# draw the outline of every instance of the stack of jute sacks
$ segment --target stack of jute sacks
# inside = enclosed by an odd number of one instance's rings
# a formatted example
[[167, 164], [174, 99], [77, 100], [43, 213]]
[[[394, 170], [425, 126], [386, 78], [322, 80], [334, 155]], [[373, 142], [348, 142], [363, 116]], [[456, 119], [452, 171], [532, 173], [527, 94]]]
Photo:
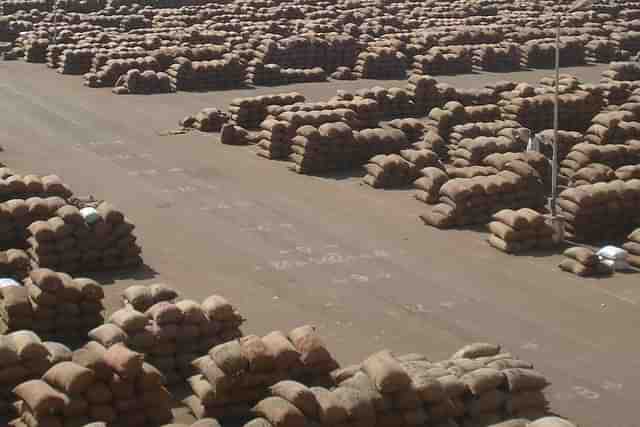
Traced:
[[66, 272], [87, 271], [96, 271], [136, 266], [141, 263], [141, 248], [137, 243], [133, 231], [136, 226], [126, 218], [123, 213], [107, 202], [102, 202], [85, 217], [86, 207], [82, 211], [73, 205], [66, 205], [59, 208], [54, 216], [45, 221], [35, 221], [28, 226], [27, 251], [36, 265]]
[[413, 74], [426, 75], [446, 75], [472, 73], [473, 69], [473, 56], [471, 50], [463, 47], [434, 47], [429, 50], [426, 55], [417, 55], [413, 57], [413, 62], [411, 65], [411, 71]]
[[132, 69], [118, 79], [113, 90], [113, 94], [141, 94], [168, 93], [173, 91], [168, 74], [161, 72], [156, 72], [151, 70], [141, 71], [137, 69]]
[[173, 90], [201, 90], [239, 87], [244, 84], [246, 71], [246, 63], [238, 56], [234, 54], [225, 54], [222, 59], [218, 60], [204, 61], [194, 61], [184, 58], [178, 58], [175, 64], [171, 65], [167, 72], [170, 78]]
[[93, 53], [90, 49], [84, 48], [86, 49], [64, 49], [57, 60], [57, 71], [61, 74], [71, 74], [80, 75], [86, 73], [90, 70], [92, 63]]
[[411, 98], [411, 92], [404, 88], [395, 87], [387, 88], [376, 86], [376, 87], [360, 89], [355, 94], [354, 99], [369, 99], [377, 101], [378, 110], [384, 118], [407, 117], [411, 117], [416, 115], [423, 115], [423, 113], [416, 110], [416, 106], [414, 102]]
[[[144, 297], [140, 295], [135, 301], [134, 305], [129, 305], [113, 313], [105, 324], [98, 327], [89, 332], [89, 336], [106, 347], [121, 343], [134, 350], [146, 354], [148, 362], [159, 369], [165, 374], [168, 383], [173, 384], [193, 375], [192, 361], [205, 354], [213, 346], [243, 336], [239, 328], [243, 320], [234, 308], [224, 298], [214, 295], [204, 300], [202, 304], [189, 300], [185, 300], [174, 303], [167, 300], [156, 302], [143, 312], [135, 310], [133, 306], [142, 307], [148, 305], [144, 302]], [[170, 292], [164, 288], [164, 298], [170, 297]]]
[[521, 67], [521, 53], [517, 44], [510, 43], [493, 46], [481, 46], [473, 50], [473, 59], [474, 63], [484, 70], [489, 71], [518, 71]]
[[152, 306], [160, 302], [172, 302], [179, 297], [178, 291], [163, 283], [156, 283], [148, 286], [142, 285], [134, 285], [125, 289], [122, 294], [122, 301], [124, 307], [144, 313]]
[[[94, 58], [93, 71], [84, 75], [85, 80], [84, 85], [90, 87], [107, 87], [114, 86], [120, 77], [126, 74], [131, 70], [136, 69], [142, 73], [147, 71], [162, 72], [160, 65], [156, 59], [152, 57], [145, 57], [143, 53], [137, 52], [133, 52], [128, 55], [124, 53], [120, 54], [121, 58], [115, 59], [106, 59], [103, 64], [98, 57]], [[100, 65], [95, 63], [100, 61]]]
[[458, 178], [450, 179], [440, 187], [439, 192], [438, 203], [430, 206], [428, 211], [420, 216], [426, 224], [442, 228], [475, 224], [483, 224], [490, 221], [491, 215], [503, 209], [518, 209], [527, 207], [535, 209], [544, 206], [544, 188], [542, 180], [538, 172], [525, 162], [516, 160], [506, 163], [505, 169], [494, 175], [486, 176], [476, 176], [472, 178]]
[[[561, 162], [566, 159], [568, 155], [572, 150], [575, 145], [584, 142], [584, 136], [579, 132], [558, 130], [558, 140], [557, 149], [558, 161]], [[545, 155], [552, 155], [553, 129], [547, 129], [538, 134], [543, 143], [541, 150]]]
[[14, 421], [14, 426], [53, 425], [74, 425], [83, 426], [93, 422], [102, 422], [108, 425], [137, 426], [157, 426], [170, 422], [172, 418], [171, 407], [172, 397], [164, 386], [164, 378], [158, 370], [144, 361], [143, 355], [131, 351], [121, 344], [115, 345], [107, 349], [94, 342], [90, 342], [85, 347], [75, 351], [72, 356], [72, 361], [64, 361], [56, 364], [44, 373], [42, 379], [26, 381], [14, 388], [13, 392], [19, 399], [16, 405], [20, 419]]
[[408, 185], [420, 177], [422, 169], [433, 167], [444, 169], [436, 153], [430, 150], [423, 149], [423, 150], [408, 149], [406, 150], [401, 150], [399, 154], [379, 155], [372, 157], [364, 167], [367, 174], [363, 179], [363, 182], [375, 188], [395, 188]]
[[637, 228], [631, 233], [627, 236], [626, 241], [623, 245], [623, 249], [625, 249], [628, 253], [627, 262], [634, 267], [640, 268], [640, 228]]
[[408, 80], [407, 89], [414, 101], [415, 102], [417, 111], [425, 113], [434, 107], [440, 105], [439, 92], [437, 88], [437, 81], [433, 78], [431, 76], [418, 74], [411, 74]]
[[[633, 169], [629, 169], [629, 165], [633, 168], [640, 162], [640, 143], [636, 144], [612, 144], [600, 145], [589, 143], [580, 143], [573, 146], [571, 150], [560, 164], [560, 173], [571, 179], [581, 170], [595, 164], [603, 166], [608, 166], [611, 170], [615, 171], [622, 167], [619, 179], [629, 180], [628, 173], [633, 174]], [[610, 180], [616, 177], [615, 173]]]
[[230, 116], [216, 108], [204, 108], [195, 115], [193, 116], [187, 116], [180, 121], [180, 125], [185, 128], [194, 128], [204, 132], [220, 132], [224, 124], [228, 122]]
[[599, 145], [612, 144], [624, 144], [630, 140], [640, 139], [640, 123], [636, 121], [635, 115], [631, 112], [622, 110], [601, 113], [596, 115], [592, 120], [591, 125], [588, 129], [585, 138], [588, 142]]
[[607, 183], [603, 182], [566, 189], [560, 193], [558, 198], [559, 214], [565, 221], [565, 233], [568, 239], [580, 242], [615, 240], [625, 236], [638, 225], [640, 200], [640, 179], [632, 179], [628, 181], [615, 180]]
[[45, 268], [40, 268], [31, 271], [28, 277], [24, 281], [24, 286], [10, 286], [2, 289], [2, 317], [3, 329], [9, 331], [20, 329], [29, 329], [38, 332], [41, 336], [63, 339], [76, 339], [86, 336], [87, 332], [103, 322], [103, 303], [104, 293], [101, 287], [93, 280], [84, 278], [73, 278], [63, 273], [57, 273]]
[[216, 419], [212, 418], [202, 418], [204, 419], [198, 420], [191, 424], [175, 423], [167, 424], [162, 427], [221, 427], [220, 423]]
[[503, 252], [512, 254], [525, 252], [534, 249], [547, 249], [552, 247], [556, 244], [553, 239], [553, 230], [551, 226], [546, 223], [543, 215], [529, 208], [525, 208], [514, 211], [509, 209], [502, 210], [493, 215], [493, 221], [488, 224], [487, 227], [491, 234], [488, 239], [488, 243], [493, 247]]
[[[514, 98], [502, 106], [502, 118], [516, 121], [525, 127], [537, 132], [551, 128], [553, 123], [554, 99], [551, 95], [542, 94], [530, 97]], [[560, 104], [559, 117], [561, 129], [584, 132], [591, 124], [591, 120], [602, 108], [602, 97], [592, 93], [580, 91], [580, 92], [564, 94], [559, 95]]]
[[69, 187], [56, 175], [39, 176], [31, 174], [23, 175], [16, 174], [8, 168], [2, 168], [2, 179], [0, 179], [0, 201], [5, 201], [13, 199], [27, 199], [33, 197], [38, 197], [45, 198], [57, 196], [66, 199], [72, 196], [73, 194]]
[[194, 394], [185, 401], [197, 418], [210, 417], [235, 417], [248, 415], [251, 406], [269, 394], [269, 387], [283, 380], [290, 379], [313, 385], [319, 384], [327, 386], [331, 384], [330, 372], [339, 367], [327, 349], [315, 328], [311, 326], [303, 326], [293, 330], [287, 335], [279, 331], [275, 331], [262, 337], [252, 335], [211, 348], [208, 355], [193, 362], [198, 373], [188, 380]]
[[559, 265], [559, 268], [564, 271], [583, 277], [590, 277], [610, 274], [612, 273], [612, 269], [601, 261], [598, 255], [591, 249], [583, 247], [571, 247], [563, 252], [564, 258]]
[[295, 163], [290, 169], [301, 174], [314, 174], [337, 170], [343, 170], [352, 167], [355, 148], [354, 135], [351, 127], [343, 122], [324, 123], [317, 128], [309, 125], [302, 126], [298, 128], [292, 142], [292, 153], [288, 158]]
[[296, 92], [284, 93], [242, 98], [236, 98], [232, 100], [228, 109], [231, 120], [240, 126], [250, 129], [256, 128], [267, 118], [267, 107], [271, 105], [288, 105], [305, 102], [306, 100], [304, 96]]
[[637, 62], [612, 62], [609, 66], [609, 70], [602, 72], [603, 77], [613, 80], [624, 81], [631, 81], [640, 80], [640, 67]]
[[[531, 40], [526, 42], [522, 47], [522, 66], [528, 68], [552, 68], [555, 63], [555, 43], [550, 40], [543, 40]], [[561, 66], [577, 66], [585, 64], [586, 60], [586, 50], [582, 41], [578, 38], [573, 38], [565, 37], [561, 39], [560, 50]]]
[[70, 359], [71, 353], [66, 347], [58, 343], [44, 342], [32, 331], [22, 330], [5, 335], [0, 335], [0, 371], [2, 375], [0, 381], [0, 416], [8, 416], [13, 415], [15, 409], [11, 406], [15, 399], [10, 391], [19, 384], [26, 381], [40, 378], [53, 364], [62, 359]]
[[348, 367], [334, 372], [336, 388], [310, 387], [291, 381], [279, 382], [270, 388], [270, 396], [259, 402], [252, 411], [257, 418], [247, 423], [245, 427], [295, 426], [310, 425], [332, 426], [345, 425], [382, 426], [465, 425], [490, 425], [515, 418], [530, 419], [536, 419], [546, 413], [547, 403], [543, 391], [549, 384], [543, 375], [533, 369], [532, 365], [507, 353], [500, 353], [500, 346], [483, 343], [475, 343], [460, 350], [449, 359], [439, 362], [431, 362], [421, 354], [409, 354], [397, 357], [387, 349], [372, 355], [361, 364]]
[[523, 151], [523, 142], [506, 136], [480, 136], [473, 138], [466, 138], [462, 140], [454, 145], [452, 143], [449, 153], [449, 158], [452, 165], [459, 167], [465, 167], [475, 165], [482, 165], [485, 159], [493, 154], [511, 153]]
[[407, 67], [406, 58], [404, 54], [390, 47], [370, 47], [368, 50], [359, 54], [354, 69], [353, 67], [354, 74], [360, 78], [386, 79], [391, 78], [404, 78]]

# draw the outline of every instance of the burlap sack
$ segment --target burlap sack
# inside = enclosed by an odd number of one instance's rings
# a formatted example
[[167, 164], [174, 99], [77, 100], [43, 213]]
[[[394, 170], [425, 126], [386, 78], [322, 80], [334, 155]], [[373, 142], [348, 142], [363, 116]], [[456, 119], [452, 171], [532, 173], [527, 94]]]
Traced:
[[493, 234], [488, 237], [487, 242], [494, 248], [506, 253], [517, 253], [522, 251], [523, 249], [522, 241], [506, 241], [502, 239], [496, 235]]
[[543, 392], [539, 391], [525, 391], [523, 392], [517, 393], [510, 395], [506, 401], [505, 408], [506, 413], [511, 414], [517, 414], [529, 409], [537, 409], [544, 410], [547, 408], [548, 402]]
[[563, 252], [563, 255], [567, 257], [577, 261], [582, 265], [592, 267], [599, 263], [599, 259], [597, 255], [591, 250], [587, 248], [581, 247], [573, 247], [569, 248]]
[[393, 401], [391, 399], [390, 394], [384, 395], [378, 390], [370, 377], [363, 372], [359, 372], [339, 384], [342, 387], [346, 387], [355, 389], [359, 391], [362, 398], [368, 401], [373, 405], [376, 412], [385, 412], [391, 410]]
[[47, 371], [43, 377], [44, 381], [69, 395], [83, 394], [95, 381], [95, 376], [93, 371], [73, 362], [61, 362]]
[[53, 364], [55, 364], [66, 361], [72, 361], [72, 351], [68, 347], [63, 344], [55, 342], [43, 342], [49, 353], [49, 361]]
[[137, 377], [141, 372], [144, 359], [144, 355], [132, 351], [126, 347], [121, 342], [108, 348], [104, 356], [105, 362], [120, 376], [126, 379]]
[[45, 360], [49, 357], [49, 352], [35, 333], [31, 331], [21, 330], [23, 331], [17, 331], [9, 334], [8, 337], [12, 342], [17, 354], [21, 361], [34, 360]]
[[500, 387], [505, 381], [504, 375], [500, 372], [494, 369], [488, 368], [483, 368], [470, 372], [460, 379], [464, 382], [471, 393], [477, 396]]
[[295, 329], [290, 332], [288, 336], [294, 347], [300, 355], [300, 361], [306, 365], [317, 365], [332, 359], [332, 358], [324, 343], [317, 332], [316, 328], [310, 325], [306, 325]]
[[39, 269], [32, 270], [29, 274], [29, 276], [35, 285], [42, 289], [44, 291], [54, 293], [58, 292], [63, 286], [62, 280], [57, 273], [52, 270], [44, 268], [37, 268]]
[[209, 351], [209, 355], [214, 362], [225, 374], [234, 376], [247, 371], [249, 368], [249, 361], [243, 354], [241, 342], [237, 340], [233, 340], [214, 347]]
[[318, 420], [324, 425], [339, 425], [347, 421], [348, 415], [345, 408], [339, 405], [332, 391], [319, 387], [309, 388], [314, 395], [318, 404]]
[[591, 276], [596, 274], [596, 266], [586, 266], [575, 260], [567, 258], [562, 261], [559, 265], [559, 268], [564, 271], [583, 277]]
[[275, 366], [275, 360], [262, 341], [260, 337], [253, 335], [248, 335], [240, 339], [241, 353], [243, 358], [248, 361], [250, 372], [270, 372], [274, 370]]
[[117, 326], [113, 324], [104, 324], [90, 331], [88, 335], [93, 340], [97, 341], [106, 347], [110, 347], [118, 343], [123, 343], [127, 341], [128, 337], [126, 333], [122, 329]]
[[190, 324], [198, 325], [207, 322], [207, 318], [199, 303], [191, 300], [184, 300], [176, 303], [176, 307], [182, 311], [183, 315], [183, 321]]
[[44, 416], [60, 412], [64, 409], [65, 403], [63, 394], [57, 391], [44, 381], [40, 380], [31, 380], [23, 383], [14, 388], [13, 392], [17, 397], [25, 402], [34, 414]]
[[64, 395], [65, 405], [63, 411], [63, 415], [68, 418], [75, 417], [84, 416], [87, 412], [89, 407], [89, 403], [84, 397], [80, 396], [71, 396]]
[[295, 381], [285, 380], [277, 383], [270, 387], [270, 390], [273, 396], [283, 398], [298, 408], [306, 417], [317, 418], [318, 412], [318, 403], [315, 396], [309, 388]]
[[72, 361], [77, 364], [93, 371], [96, 379], [102, 380], [106, 380], [110, 379], [112, 375], [112, 371], [105, 361], [103, 356], [107, 349], [100, 350], [96, 350], [97, 346], [85, 348], [81, 348], [73, 352]]
[[153, 304], [152, 297], [148, 287], [141, 285], [134, 285], [127, 288], [123, 293], [123, 298], [127, 301], [137, 310], [145, 310]]
[[561, 418], [551, 416], [553, 417], [544, 417], [536, 420], [527, 425], [529, 427], [577, 427], [573, 423]]
[[234, 311], [232, 306], [225, 298], [216, 295], [212, 295], [204, 300], [201, 306], [203, 311], [209, 319], [222, 321], [227, 320], [234, 317]]
[[348, 419], [352, 422], [355, 422], [370, 423], [370, 425], [374, 425], [376, 421], [376, 414], [374, 406], [370, 401], [363, 397], [360, 391], [354, 388], [344, 387], [339, 387], [332, 391], [336, 404], [344, 409], [347, 414]]
[[133, 334], [144, 330], [148, 322], [147, 316], [146, 318], [144, 314], [130, 308], [123, 308], [114, 312], [109, 318], [109, 322], [114, 324], [120, 328], [128, 334]]
[[274, 365], [277, 371], [285, 371], [299, 359], [300, 355], [296, 350], [292, 344], [287, 338], [283, 332], [279, 331], [274, 331], [262, 337], [262, 341], [268, 352], [274, 360]]
[[14, 343], [10, 337], [5, 335], [0, 335], [0, 367], [5, 367], [13, 365], [18, 364], [20, 360], [17, 350]]
[[182, 322], [183, 318], [183, 312], [174, 304], [166, 301], [162, 301], [153, 305], [145, 312], [145, 316], [160, 325], [169, 324], [177, 324]]
[[261, 401], [253, 408], [253, 412], [266, 419], [275, 427], [306, 427], [306, 419], [300, 410], [284, 399], [277, 397], [270, 397]]
[[111, 390], [106, 383], [98, 381], [93, 384], [87, 389], [86, 394], [87, 401], [91, 404], [107, 404], [112, 401], [113, 395]]

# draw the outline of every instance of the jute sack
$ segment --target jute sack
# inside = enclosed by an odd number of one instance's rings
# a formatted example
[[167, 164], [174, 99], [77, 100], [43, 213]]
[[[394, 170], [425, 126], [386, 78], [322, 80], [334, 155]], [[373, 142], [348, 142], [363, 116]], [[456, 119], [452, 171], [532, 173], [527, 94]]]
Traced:
[[362, 365], [363, 370], [371, 379], [377, 389], [383, 393], [393, 393], [404, 389], [410, 386], [411, 380], [406, 372], [392, 354], [389, 350], [383, 350], [371, 356], [364, 361]]
[[124, 378], [134, 378], [141, 373], [144, 355], [132, 351], [122, 344], [118, 343], [108, 348], [104, 356], [105, 362], [119, 375]]
[[13, 393], [25, 402], [34, 414], [45, 416], [51, 414], [58, 413], [63, 410], [65, 403], [63, 394], [57, 391], [44, 381], [40, 380], [30, 380], [19, 385], [13, 389]]
[[498, 354], [501, 348], [500, 345], [493, 344], [489, 343], [473, 343], [463, 347], [452, 355], [451, 359], [469, 358], [473, 359], [474, 358], [494, 356]]
[[322, 425], [339, 425], [347, 421], [348, 415], [344, 407], [340, 406], [333, 392], [320, 387], [309, 388], [314, 395], [318, 404], [318, 418]]
[[563, 252], [563, 255], [569, 258], [577, 261], [581, 264], [585, 266], [592, 267], [599, 263], [599, 259], [597, 255], [591, 250], [587, 248], [581, 247], [573, 247], [569, 248]]
[[482, 368], [477, 370], [470, 372], [462, 377], [461, 379], [466, 385], [469, 390], [476, 396], [498, 388], [504, 383], [505, 379], [504, 375], [499, 371], [489, 368]]
[[306, 325], [295, 329], [290, 332], [288, 336], [293, 345], [300, 355], [300, 361], [306, 365], [317, 365], [332, 359], [332, 358], [323, 341], [320, 337], [315, 327], [310, 325]]
[[8, 335], [8, 337], [12, 342], [17, 354], [21, 361], [34, 360], [46, 360], [49, 355], [47, 348], [42, 343], [39, 337], [33, 332], [24, 330], [14, 332]]
[[279, 331], [274, 331], [262, 337], [262, 341], [268, 352], [274, 360], [276, 370], [280, 371], [284, 371], [295, 363], [299, 359], [300, 355], [296, 350], [292, 344], [287, 338], [283, 332]]
[[209, 355], [214, 362], [225, 374], [234, 376], [243, 372], [246, 372], [249, 368], [249, 361], [244, 356], [242, 352], [242, 347], [239, 340], [233, 340], [214, 347], [209, 351]]
[[253, 412], [266, 419], [275, 427], [306, 427], [306, 419], [300, 410], [284, 399], [277, 397], [270, 397], [261, 401], [253, 408]]
[[95, 376], [93, 371], [73, 362], [62, 362], [49, 369], [43, 376], [44, 381], [69, 395], [75, 395], [84, 393], [95, 381]]
[[283, 398], [298, 408], [306, 417], [317, 418], [318, 410], [318, 403], [314, 395], [309, 388], [295, 381], [286, 380], [277, 383], [270, 387], [270, 390], [273, 396]]

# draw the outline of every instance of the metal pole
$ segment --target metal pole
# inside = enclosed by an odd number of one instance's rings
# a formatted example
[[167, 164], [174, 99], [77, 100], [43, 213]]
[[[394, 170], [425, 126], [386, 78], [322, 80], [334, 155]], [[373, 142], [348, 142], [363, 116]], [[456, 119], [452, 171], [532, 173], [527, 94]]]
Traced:
[[560, 15], [558, 12], [556, 27], [556, 41], [555, 64], [555, 92], [554, 115], [554, 133], [552, 167], [552, 179], [551, 200], [550, 207], [552, 218], [556, 219], [557, 178], [558, 180], [558, 140], [559, 118], [559, 84], [560, 54], [560, 28], [561, 22]]

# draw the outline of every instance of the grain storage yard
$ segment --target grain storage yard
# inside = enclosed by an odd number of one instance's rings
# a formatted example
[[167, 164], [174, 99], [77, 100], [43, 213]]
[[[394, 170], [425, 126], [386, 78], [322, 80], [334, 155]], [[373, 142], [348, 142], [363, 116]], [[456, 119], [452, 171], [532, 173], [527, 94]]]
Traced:
[[[375, 1], [235, 1], [0, 0], [0, 330], [0, 426], [210, 426], [283, 427], [324, 426], [399, 427], [638, 427], [635, 395], [640, 391], [638, 323], [640, 248], [640, 2]], [[553, 183], [556, 22], [560, 17], [557, 152], [559, 234], [547, 206]], [[534, 149], [524, 135], [538, 136]]]

